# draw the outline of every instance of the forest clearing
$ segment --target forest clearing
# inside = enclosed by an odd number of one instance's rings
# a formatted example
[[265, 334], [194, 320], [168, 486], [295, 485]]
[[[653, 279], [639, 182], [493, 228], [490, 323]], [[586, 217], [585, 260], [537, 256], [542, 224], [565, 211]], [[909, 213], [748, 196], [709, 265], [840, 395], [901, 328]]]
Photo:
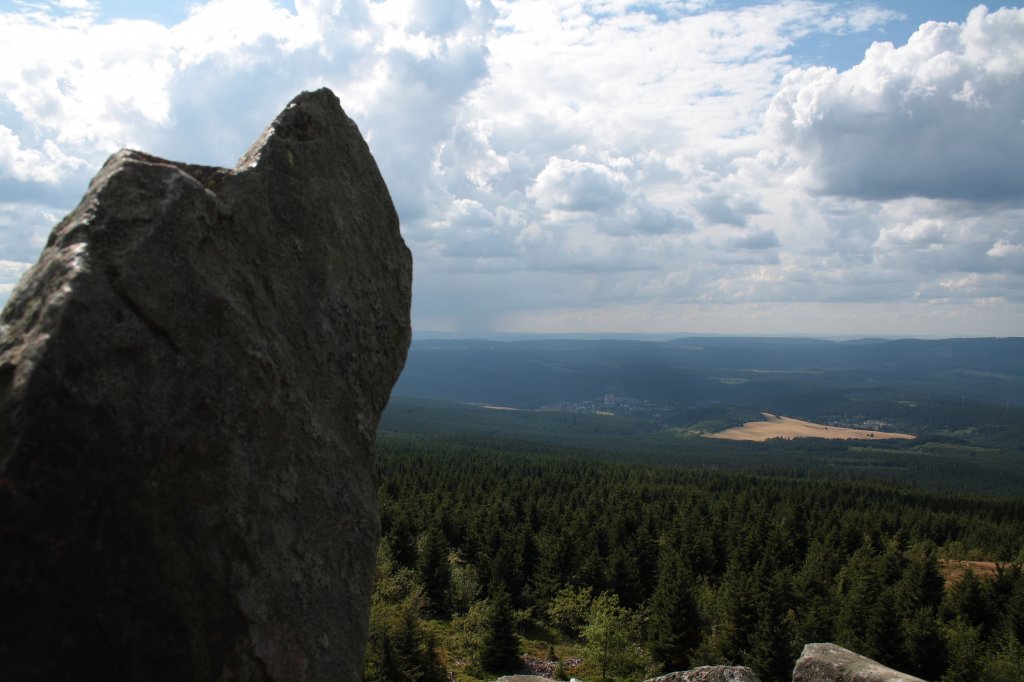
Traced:
[[1010, 565], [991, 561], [982, 561], [947, 559], [939, 559], [939, 569], [946, 582], [947, 587], [959, 581], [967, 571], [973, 572], [977, 578], [993, 579], [1001, 569], [1009, 571]]

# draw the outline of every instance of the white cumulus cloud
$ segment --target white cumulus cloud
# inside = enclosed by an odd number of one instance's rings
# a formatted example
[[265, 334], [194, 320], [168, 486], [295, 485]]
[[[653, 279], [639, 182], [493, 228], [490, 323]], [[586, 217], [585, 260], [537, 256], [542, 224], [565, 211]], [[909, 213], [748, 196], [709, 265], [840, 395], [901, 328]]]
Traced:
[[1004, 239], [1000, 239], [985, 253], [992, 258], [1008, 258], [1015, 257], [1024, 258], [1024, 244], [1016, 244]]
[[581, 211], [597, 211], [613, 209], [627, 197], [629, 181], [625, 174], [613, 170], [602, 164], [576, 161], [552, 157], [527, 191], [527, 195], [534, 199], [539, 207], [546, 210]]
[[809, 189], [822, 193], [871, 199], [886, 199], [912, 196], [998, 202], [1024, 193], [1024, 79], [1024, 10], [1005, 8], [992, 13], [981, 5], [970, 12], [963, 24], [930, 22], [922, 26], [903, 46], [880, 42], [872, 45], [859, 65], [842, 72], [823, 67], [795, 70], [786, 76], [766, 115], [773, 136], [791, 149], [799, 164], [796, 172]]
[[[652, 329], [731, 331], [746, 315], [749, 331], [808, 331], [811, 323], [847, 329], [874, 309], [874, 319], [907, 321], [906, 333], [962, 325], [973, 313], [990, 330], [1021, 329], [1024, 262], [1024, 10], [978, 8], [948, 23], [924, 23], [911, 37], [875, 43], [901, 21], [899, 2], [789, 0], [773, 3], [720, 3], [709, 0], [294, 0], [198, 0], [158, 21], [104, 18], [96, 2], [35, 0], [0, 11], [0, 260], [26, 264], [36, 256], [52, 223], [77, 202], [94, 170], [119, 146], [134, 146], [168, 158], [230, 166], [288, 100], [299, 91], [328, 85], [363, 132], [391, 190], [416, 264], [414, 321], [418, 328], [491, 329], [531, 326], [536, 330], [630, 324]], [[862, 44], [863, 58], [847, 70], [815, 65], [799, 45], [834, 41]], [[0, 276], [0, 292], [17, 278], [9, 266]]]

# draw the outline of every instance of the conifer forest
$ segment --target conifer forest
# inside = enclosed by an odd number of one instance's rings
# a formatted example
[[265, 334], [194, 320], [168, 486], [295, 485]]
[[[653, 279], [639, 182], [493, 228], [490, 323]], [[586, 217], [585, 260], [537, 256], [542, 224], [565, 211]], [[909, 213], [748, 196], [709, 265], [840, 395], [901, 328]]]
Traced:
[[[521, 665], [520, 656], [552, 665], [556, 679], [642, 680], [663, 672], [716, 663], [748, 664], [765, 682], [787, 680], [804, 642], [832, 641], [895, 668], [935, 681], [1024, 680], [1024, 500], [923, 490], [905, 483], [804, 472], [757, 474], [560, 453], [548, 454], [383, 434], [378, 446], [382, 538], [365, 671], [365, 680], [490, 680]], [[971, 560], [994, 563], [992, 571], [951, 569]]]

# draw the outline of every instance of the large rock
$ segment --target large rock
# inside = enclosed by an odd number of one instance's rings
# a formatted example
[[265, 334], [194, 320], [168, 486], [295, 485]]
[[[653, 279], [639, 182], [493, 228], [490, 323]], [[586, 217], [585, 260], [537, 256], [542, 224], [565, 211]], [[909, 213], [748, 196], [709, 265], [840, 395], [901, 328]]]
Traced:
[[675, 672], [645, 681], [648, 682], [760, 682], [759, 678], [749, 667], [741, 666], [720, 666], [703, 666], [687, 671]]
[[891, 669], [865, 657], [831, 643], [812, 643], [805, 646], [793, 672], [793, 682], [925, 682], [919, 678]]
[[0, 675], [5, 680], [137, 680], [340, 681], [360, 679], [379, 526], [371, 452], [376, 427], [408, 348], [411, 265], [389, 194], [365, 142], [330, 90], [301, 94], [283, 111], [233, 170], [174, 163], [129, 150], [115, 154], [97, 175], [79, 206], [55, 228], [39, 261], [16, 288], [0, 319]]

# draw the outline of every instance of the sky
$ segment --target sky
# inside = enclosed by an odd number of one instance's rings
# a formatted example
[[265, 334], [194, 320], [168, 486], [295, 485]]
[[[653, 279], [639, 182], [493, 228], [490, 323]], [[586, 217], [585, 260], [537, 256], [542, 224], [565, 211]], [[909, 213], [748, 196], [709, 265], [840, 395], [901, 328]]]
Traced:
[[278, 112], [300, 91], [329, 86], [367, 139], [392, 194], [414, 262], [413, 331], [478, 336], [500, 333], [695, 333], [844, 336], [1024, 336], [1024, 8], [935, 0], [745, 2], [736, 0], [215, 0], [178, 3], [162, 0], [0, 0], [0, 302], [37, 257], [53, 224], [73, 208], [108, 155], [125, 146], [180, 161], [232, 167]]

